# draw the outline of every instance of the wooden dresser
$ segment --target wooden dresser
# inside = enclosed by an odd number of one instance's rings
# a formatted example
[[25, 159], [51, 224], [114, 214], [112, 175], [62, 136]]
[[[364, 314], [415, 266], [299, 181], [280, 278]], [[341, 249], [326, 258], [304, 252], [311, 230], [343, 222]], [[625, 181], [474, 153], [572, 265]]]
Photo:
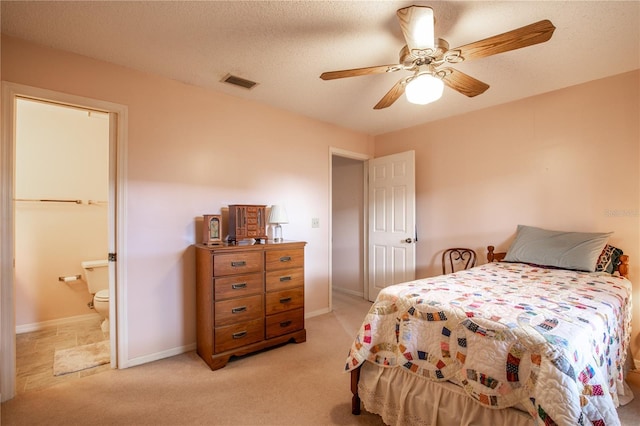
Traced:
[[214, 370], [224, 367], [232, 356], [239, 356], [291, 341], [299, 343], [306, 341], [306, 331], [304, 327], [304, 242], [287, 242], [277, 243], [267, 242], [266, 244], [209, 246], [196, 244], [196, 284], [197, 350], [200, 357]]

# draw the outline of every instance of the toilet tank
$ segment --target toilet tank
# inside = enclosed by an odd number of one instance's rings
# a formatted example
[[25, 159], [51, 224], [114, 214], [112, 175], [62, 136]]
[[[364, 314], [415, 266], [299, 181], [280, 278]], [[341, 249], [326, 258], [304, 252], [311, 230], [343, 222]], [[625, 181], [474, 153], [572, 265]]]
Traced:
[[108, 260], [94, 260], [90, 261], [86, 261], [80, 262], [84, 271], [88, 289], [91, 294], [94, 294], [101, 290], [108, 289], [109, 287], [109, 279]]

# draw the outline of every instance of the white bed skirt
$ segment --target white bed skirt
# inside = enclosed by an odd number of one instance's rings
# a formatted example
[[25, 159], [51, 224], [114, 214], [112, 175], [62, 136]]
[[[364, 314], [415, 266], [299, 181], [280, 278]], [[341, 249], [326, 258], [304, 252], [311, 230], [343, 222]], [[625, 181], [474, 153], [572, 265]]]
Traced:
[[459, 387], [449, 382], [435, 382], [422, 379], [407, 372], [400, 368], [387, 368], [381, 367], [365, 361], [361, 368], [358, 392], [365, 409], [370, 412], [380, 415], [386, 424], [394, 426], [426, 425], [433, 426], [469, 425], [482, 426], [508, 425], [513, 426], [531, 426], [535, 423], [529, 414], [514, 408], [504, 409], [493, 409], [484, 407], [471, 398]]

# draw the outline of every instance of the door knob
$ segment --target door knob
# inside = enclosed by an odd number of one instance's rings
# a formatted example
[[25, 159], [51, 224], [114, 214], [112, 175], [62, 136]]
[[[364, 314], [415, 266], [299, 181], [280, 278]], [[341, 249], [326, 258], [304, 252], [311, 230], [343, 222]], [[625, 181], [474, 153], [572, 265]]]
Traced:
[[405, 241], [407, 243], [412, 243], [413, 241], [413, 239], [411, 238], [406, 238]]

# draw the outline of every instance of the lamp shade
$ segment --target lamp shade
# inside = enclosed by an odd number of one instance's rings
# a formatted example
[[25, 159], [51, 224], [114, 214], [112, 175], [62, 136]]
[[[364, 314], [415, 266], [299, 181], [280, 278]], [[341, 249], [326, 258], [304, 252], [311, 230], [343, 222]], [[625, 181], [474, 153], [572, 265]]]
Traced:
[[269, 223], [274, 224], [284, 224], [288, 223], [288, 219], [286, 211], [284, 207], [280, 205], [272, 205], [269, 216]]
[[442, 95], [444, 87], [444, 84], [442, 80], [429, 74], [421, 74], [408, 83], [405, 89], [406, 97], [409, 102], [416, 104], [424, 105], [438, 100]]

